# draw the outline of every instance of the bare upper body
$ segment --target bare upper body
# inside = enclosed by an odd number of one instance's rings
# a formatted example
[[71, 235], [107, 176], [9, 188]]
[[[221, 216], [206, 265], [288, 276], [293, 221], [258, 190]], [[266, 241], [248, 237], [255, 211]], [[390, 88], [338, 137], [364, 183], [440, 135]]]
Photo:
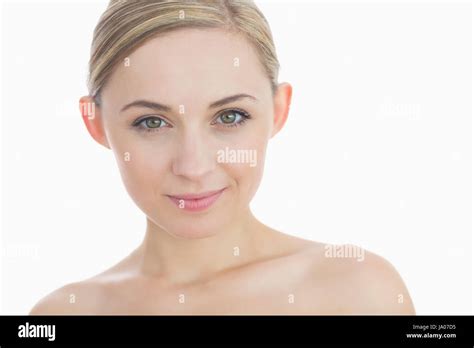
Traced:
[[272, 247], [270, 253], [252, 262], [189, 284], [173, 284], [163, 278], [146, 276], [139, 271], [137, 264], [139, 258], [136, 251], [110, 269], [89, 279], [66, 285], [48, 295], [36, 304], [30, 314], [198, 314], [289, 314], [293, 315], [330, 314], [415, 314], [413, 305], [405, 285], [392, 265], [381, 257], [366, 251], [362, 260], [352, 257], [327, 257], [326, 245], [290, 236], [276, 231], [271, 231]]

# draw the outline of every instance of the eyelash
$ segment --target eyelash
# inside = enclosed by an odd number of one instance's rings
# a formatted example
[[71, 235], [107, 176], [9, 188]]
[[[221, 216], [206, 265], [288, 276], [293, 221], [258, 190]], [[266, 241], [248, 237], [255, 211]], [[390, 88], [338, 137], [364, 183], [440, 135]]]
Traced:
[[[216, 118], [216, 120], [224, 114], [228, 112], [230, 113], [235, 112], [241, 115], [242, 117], [240, 121], [231, 124], [225, 125], [223, 122], [224, 128], [228, 128], [237, 127], [242, 125], [248, 120], [252, 118], [250, 114], [244, 110], [237, 108], [233, 108], [227, 109], [221, 111]], [[153, 132], [159, 131], [167, 126], [153, 128], [148, 128], [142, 125], [146, 120], [151, 119], [158, 119], [167, 124], [169, 124], [164, 118], [157, 116], [153, 116], [147, 115], [149, 116], [144, 116], [139, 118], [132, 123], [132, 127], [136, 128], [140, 131]], [[218, 121], [214, 121], [210, 124], [216, 124]]]

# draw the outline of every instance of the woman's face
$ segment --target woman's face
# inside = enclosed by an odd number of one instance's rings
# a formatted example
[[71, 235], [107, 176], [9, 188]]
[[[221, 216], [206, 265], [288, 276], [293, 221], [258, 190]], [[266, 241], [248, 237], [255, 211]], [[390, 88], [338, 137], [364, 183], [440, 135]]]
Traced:
[[[221, 232], [248, 214], [248, 206], [258, 187], [262, 176], [267, 142], [282, 126], [286, 117], [286, 112], [274, 112], [286, 108], [273, 98], [269, 80], [251, 45], [242, 37], [218, 29], [182, 29], [150, 40], [130, 54], [116, 69], [102, 91], [100, 108], [96, 113], [97, 117], [90, 121], [102, 137], [94, 136], [100, 142], [113, 150], [125, 186], [131, 197], [152, 222], [174, 236], [184, 238], [201, 238]], [[207, 193], [211, 191], [222, 191], [212, 197], [197, 200], [185, 195]], [[291, 91], [286, 93], [288, 104]], [[225, 98], [241, 95], [230, 100]]]

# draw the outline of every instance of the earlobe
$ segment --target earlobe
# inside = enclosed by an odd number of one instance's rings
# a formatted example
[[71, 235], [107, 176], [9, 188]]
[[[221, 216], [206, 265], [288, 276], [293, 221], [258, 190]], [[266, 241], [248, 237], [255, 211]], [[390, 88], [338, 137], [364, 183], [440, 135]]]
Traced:
[[278, 88], [274, 98], [274, 110], [273, 129], [271, 134], [271, 138], [279, 132], [283, 127], [288, 117], [290, 104], [291, 104], [292, 92], [292, 87], [288, 82], [278, 84]]
[[109, 149], [110, 147], [104, 130], [99, 107], [94, 101], [92, 97], [88, 96], [82, 96], [79, 101], [79, 106], [82, 117], [88, 131], [95, 141]]

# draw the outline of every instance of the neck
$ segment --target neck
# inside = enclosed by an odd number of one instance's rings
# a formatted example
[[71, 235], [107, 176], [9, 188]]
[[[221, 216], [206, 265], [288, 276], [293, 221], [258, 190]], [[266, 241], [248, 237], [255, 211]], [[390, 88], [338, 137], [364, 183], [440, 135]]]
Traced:
[[258, 221], [249, 210], [239, 222], [225, 228], [213, 235], [205, 238], [195, 239], [186, 239], [175, 237], [148, 219], [146, 233], [143, 241], [139, 248], [141, 269], [144, 274], [165, 279], [174, 284], [185, 284], [197, 282], [238, 266], [246, 264], [259, 257], [263, 252], [263, 235], [266, 227]]

